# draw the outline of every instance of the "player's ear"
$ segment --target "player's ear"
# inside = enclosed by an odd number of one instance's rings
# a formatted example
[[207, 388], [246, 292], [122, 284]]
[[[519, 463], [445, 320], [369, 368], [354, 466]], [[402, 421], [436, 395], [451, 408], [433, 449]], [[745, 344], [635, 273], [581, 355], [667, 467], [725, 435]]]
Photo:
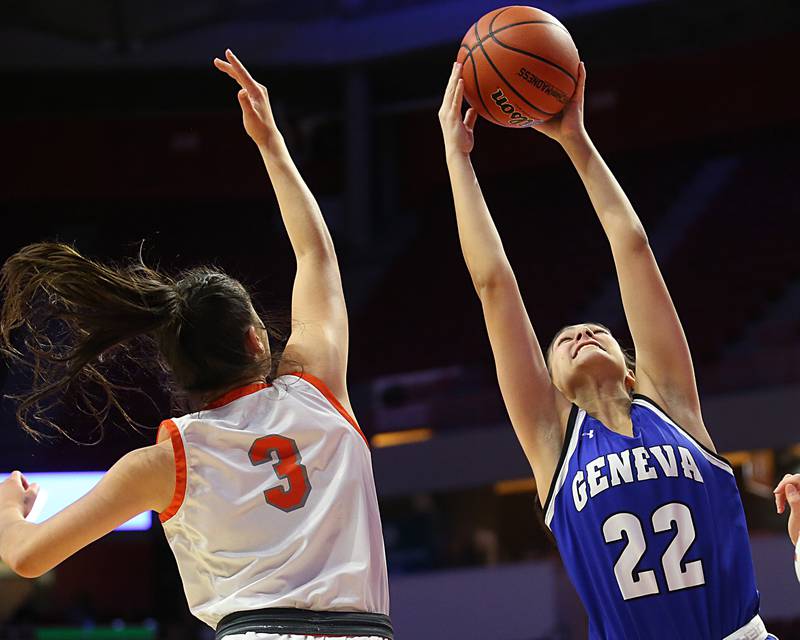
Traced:
[[634, 392], [636, 383], [635, 374], [633, 370], [629, 368], [627, 370], [624, 383], [626, 388], [631, 395]]
[[250, 326], [245, 335], [245, 345], [248, 352], [253, 355], [258, 356], [262, 356], [266, 351], [264, 344], [254, 326]]

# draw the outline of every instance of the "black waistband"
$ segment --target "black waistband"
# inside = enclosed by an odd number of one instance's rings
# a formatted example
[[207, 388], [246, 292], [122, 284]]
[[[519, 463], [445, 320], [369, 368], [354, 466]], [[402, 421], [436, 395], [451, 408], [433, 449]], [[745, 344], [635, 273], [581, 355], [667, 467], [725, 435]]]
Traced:
[[389, 640], [393, 640], [393, 630], [389, 617], [382, 614], [362, 612], [328, 611], [314, 611], [290, 608], [267, 608], [257, 610], [237, 612], [225, 616], [218, 624], [216, 631], [216, 640], [221, 640], [227, 635], [254, 632], [281, 634], [340, 636], [375, 636]]

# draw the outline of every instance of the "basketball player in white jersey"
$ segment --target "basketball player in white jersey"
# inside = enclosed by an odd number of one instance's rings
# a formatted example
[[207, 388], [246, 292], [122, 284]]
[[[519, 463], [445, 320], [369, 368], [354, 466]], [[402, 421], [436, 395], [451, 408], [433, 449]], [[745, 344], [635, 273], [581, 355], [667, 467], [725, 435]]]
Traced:
[[793, 545], [795, 545], [795, 568], [798, 579], [800, 582], [800, 474], [786, 474], [774, 491], [777, 512], [782, 515], [785, 511], [788, 504], [790, 511], [788, 521], [788, 534]]
[[[218, 639], [304, 640], [318, 637], [392, 639], [382, 532], [368, 446], [353, 416], [346, 385], [348, 342], [347, 314], [334, 247], [318, 206], [295, 167], [274, 120], [266, 88], [255, 81], [230, 50], [225, 60], [215, 59], [215, 66], [238, 82], [245, 129], [258, 146], [274, 188], [297, 263], [291, 312], [296, 327], [282, 354], [271, 354], [267, 331], [241, 284], [216, 269], [193, 269], [174, 280], [139, 263], [125, 267], [96, 263], [64, 244], [40, 243], [25, 247], [6, 261], [2, 273], [2, 347], [17, 363], [33, 360], [38, 372], [33, 390], [20, 401], [18, 419], [30, 431], [29, 414], [69, 387], [101, 421], [115, 401], [114, 389], [97, 366], [100, 361], [134, 339], [153, 338], [162, 360], [197, 411], [161, 423], [157, 444], [124, 455], [89, 494], [40, 525], [25, 521], [38, 492], [18, 471], [0, 485], [0, 557], [21, 576], [37, 577], [141, 512], [156, 510], [175, 556], [191, 612], [216, 630]], [[62, 318], [58, 359], [48, 341], [48, 315]], [[107, 395], [102, 407], [72, 382], [84, 379]], [[24, 333], [28, 354], [17, 350], [11, 334]], [[244, 234], [259, 221], [242, 221]], [[66, 433], [66, 425], [49, 425]]]

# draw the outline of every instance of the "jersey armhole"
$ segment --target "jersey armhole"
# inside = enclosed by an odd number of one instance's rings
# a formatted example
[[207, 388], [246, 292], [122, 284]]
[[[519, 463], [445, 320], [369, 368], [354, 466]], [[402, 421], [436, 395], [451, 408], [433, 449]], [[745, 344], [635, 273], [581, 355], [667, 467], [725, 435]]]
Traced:
[[305, 372], [292, 372], [285, 375], [294, 376], [304, 380], [316, 388], [362, 437], [369, 448], [369, 442], [356, 421], [342, 405], [326, 384], [321, 380], [312, 374]]
[[568, 454], [572, 448], [573, 435], [576, 429], [576, 424], [579, 410], [576, 404], [572, 404], [568, 419], [561, 451], [559, 459], [553, 473], [547, 497], [542, 506], [545, 517], [545, 522], [549, 529], [552, 516], [548, 517], [554, 499], [564, 481], [565, 469], [569, 462], [569, 458]]
[[164, 441], [168, 436], [171, 440], [175, 462], [176, 478], [175, 489], [172, 501], [166, 509], [159, 514], [159, 519], [163, 524], [175, 515], [183, 504], [185, 498], [187, 479], [187, 468], [185, 450], [183, 440], [179, 430], [174, 421], [170, 419], [162, 422], [159, 427], [157, 438], [158, 443]]

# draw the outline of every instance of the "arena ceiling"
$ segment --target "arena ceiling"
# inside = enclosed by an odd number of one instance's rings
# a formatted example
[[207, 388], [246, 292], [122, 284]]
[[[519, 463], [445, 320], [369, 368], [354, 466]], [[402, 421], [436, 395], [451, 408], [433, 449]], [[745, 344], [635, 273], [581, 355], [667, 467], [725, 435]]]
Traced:
[[[55, 0], [12, 0], [0, 10], [0, 69], [59, 68], [151, 67], [159, 65], [192, 66], [201, 61], [205, 64], [210, 49], [219, 50], [231, 45], [262, 64], [335, 64], [378, 58], [449, 43], [481, 14], [502, 5], [502, 0], [272, 0], [184, 0], [168, 3], [151, 0]], [[674, 4], [655, 0], [540, 0], [535, 5], [567, 20], [623, 8]]]

